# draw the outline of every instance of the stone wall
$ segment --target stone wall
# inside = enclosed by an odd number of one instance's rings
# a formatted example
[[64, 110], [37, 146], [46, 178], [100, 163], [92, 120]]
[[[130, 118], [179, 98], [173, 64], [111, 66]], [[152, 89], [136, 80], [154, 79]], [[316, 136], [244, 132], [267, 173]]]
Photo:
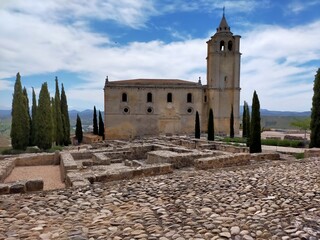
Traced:
[[80, 151], [78, 152], [73, 152], [71, 153], [72, 157], [76, 160], [91, 159], [92, 157], [92, 153], [89, 151]]
[[62, 152], [60, 155], [60, 165], [61, 179], [64, 181], [66, 177], [66, 175], [69, 170], [73, 170], [77, 169], [77, 165], [73, 157], [70, 152]]
[[126, 169], [115, 171], [106, 171], [97, 173], [87, 172], [81, 173], [77, 171], [68, 171], [66, 175], [66, 180], [65, 182], [67, 187], [76, 187], [85, 186], [91, 184], [95, 182], [106, 182], [115, 181], [134, 178], [135, 177], [142, 177], [158, 175], [172, 173], [173, 169], [171, 164], [155, 164], [151, 165], [147, 165], [134, 168]]
[[15, 166], [15, 159], [11, 158], [6, 158], [8, 159], [0, 160], [0, 182], [3, 182], [10, 174], [14, 168]]
[[173, 167], [177, 169], [185, 167], [190, 167], [194, 165], [194, 163], [195, 159], [207, 157], [211, 157], [215, 156], [220, 155], [220, 153], [208, 152], [202, 152], [196, 151], [188, 153], [180, 153], [164, 150], [160, 150], [158, 151], [153, 151], [148, 153], [148, 157], [146, 161], [147, 164], [162, 163], [169, 163], [173, 165]]
[[239, 154], [231, 155], [226, 155], [214, 157], [203, 158], [196, 160], [195, 161], [194, 165], [195, 169], [201, 170], [210, 169], [220, 168], [234, 166], [240, 166], [249, 164], [251, 159], [252, 160], [258, 161], [265, 160], [278, 160], [280, 159], [280, 155], [276, 153], [256, 153], [254, 154], [243, 153]]
[[27, 154], [23, 154], [16, 157], [15, 158], [15, 166], [30, 166], [49, 165], [58, 165], [60, 160], [60, 155], [58, 150], [56, 153], [47, 153]]
[[304, 152], [304, 157], [306, 158], [315, 157], [319, 157], [320, 155], [320, 148], [312, 148], [310, 149], [306, 149]]
[[0, 183], [0, 194], [8, 194], [23, 193], [37, 191], [42, 191], [43, 189], [44, 184], [42, 179], [34, 179], [32, 180], [23, 180], [15, 182], [7, 183]]

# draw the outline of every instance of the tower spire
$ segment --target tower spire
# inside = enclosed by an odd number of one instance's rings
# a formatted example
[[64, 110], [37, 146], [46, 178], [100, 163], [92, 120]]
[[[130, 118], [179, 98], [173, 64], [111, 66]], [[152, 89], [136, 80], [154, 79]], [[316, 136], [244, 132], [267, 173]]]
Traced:
[[230, 28], [226, 20], [225, 15], [225, 5], [223, 8], [223, 15], [218, 28], [217, 27], [217, 32], [230, 32]]

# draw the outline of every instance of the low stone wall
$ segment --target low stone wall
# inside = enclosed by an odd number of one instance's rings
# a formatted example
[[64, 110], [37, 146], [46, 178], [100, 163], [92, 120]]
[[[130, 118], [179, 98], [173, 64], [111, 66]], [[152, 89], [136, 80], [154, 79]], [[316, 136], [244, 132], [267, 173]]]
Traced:
[[89, 151], [80, 151], [78, 152], [72, 152], [71, 154], [74, 160], [92, 159], [90, 158], [92, 158], [92, 153]]
[[69, 170], [73, 170], [77, 169], [77, 165], [73, 157], [70, 152], [62, 152], [60, 155], [60, 166], [61, 178], [63, 182], [66, 178], [66, 175]]
[[23, 180], [15, 182], [9, 183], [1, 183], [0, 186], [0, 194], [8, 194], [23, 193], [37, 191], [42, 191], [43, 189], [44, 184], [42, 179], [35, 179], [31, 180]]
[[207, 143], [202, 143], [199, 147], [199, 149], [206, 149], [222, 151], [230, 153], [247, 153], [249, 152], [249, 148], [247, 147], [236, 146], [223, 143], [217, 142], [205, 142]]
[[9, 159], [0, 160], [0, 182], [3, 182], [11, 173], [15, 166], [15, 159], [11, 158], [7, 158]]
[[220, 168], [232, 166], [239, 166], [248, 164], [251, 158], [250, 154], [246, 153], [241, 153], [243, 154], [229, 155], [219, 156], [215, 157], [203, 158], [196, 160], [194, 164], [195, 169], [200, 170], [211, 169], [216, 168]]
[[111, 163], [110, 157], [109, 159], [104, 153], [93, 153], [92, 157], [93, 163], [93, 165], [110, 165]]
[[47, 153], [27, 154], [23, 154], [16, 157], [15, 158], [15, 166], [30, 166], [49, 165], [58, 165], [60, 160], [60, 155], [58, 150], [57, 152], [53, 153]]
[[320, 157], [320, 148], [312, 148], [310, 149], [306, 149], [304, 152], [304, 158], [316, 157]]
[[148, 155], [146, 162], [147, 164], [164, 163], [168, 163], [172, 164], [174, 168], [177, 168], [190, 167], [194, 165], [195, 158], [196, 159], [207, 157], [211, 157], [215, 156], [220, 155], [220, 153], [208, 152], [201, 152], [197, 151], [186, 153], [180, 153], [164, 150], [161, 150], [157, 151], [149, 152]]
[[160, 175], [174, 172], [171, 164], [155, 164], [153, 165], [142, 166], [135, 168], [127, 169], [123, 170], [115, 171], [96, 173], [95, 174], [90, 172], [82, 173], [75, 171], [69, 171], [66, 176], [66, 180], [65, 182], [67, 187], [73, 187], [86, 186], [92, 183], [97, 182], [105, 182], [116, 181], [120, 180], [131, 179], [135, 177], [142, 177]]
[[194, 165], [195, 169], [200, 170], [212, 169], [219, 168], [235, 166], [240, 166], [249, 164], [251, 159], [252, 160], [260, 161], [263, 160], [278, 160], [280, 159], [280, 155], [276, 153], [257, 153], [253, 154], [245, 153], [240, 153], [242, 154], [228, 155], [227, 155], [215, 157], [204, 158], [196, 160], [195, 161]]

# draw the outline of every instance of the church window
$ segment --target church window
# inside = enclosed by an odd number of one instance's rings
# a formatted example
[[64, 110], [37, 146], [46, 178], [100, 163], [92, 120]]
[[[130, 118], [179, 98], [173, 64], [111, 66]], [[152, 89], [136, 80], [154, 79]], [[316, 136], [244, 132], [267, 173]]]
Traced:
[[150, 93], [147, 93], [147, 102], [152, 102], [152, 93], [148, 92]]
[[207, 96], [204, 96], [204, 101], [206, 104], [207, 100]]
[[153, 113], [153, 108], [152, 107], [148, 107], [147, 110], [148, 115], [149, 114]]
[[126, 93], [122, 93], [122, 102], [127, 102], [128, 100], [127, 94]]
[[225, 45], [224, 41], [222, 41], [224, 40], [220, 41], [220, 51], [224, 51]]
[[187, 110], [187, 111], [189, 114], [193, 113], [193, 108], [189, 107]]
[[125, 114], [129, 114], [130, 112], [129, 108], [127, 107], [126, 106], [123, 110], [124, 115]]
[[189, 93], [187, 95], [187, 102], [190, 103], [192, 102], [192, 95], [193, 94]]
[[168, 93], [167, 96], [167, 102], [169, 103], [170, 102], [171, 104], [172, 100], [172, 93]]
[[233, 48], [232, 44], [233, 46], [231, 39], [228, 43], [228, 50], [231, 51], [232, 51], [232, 46]]

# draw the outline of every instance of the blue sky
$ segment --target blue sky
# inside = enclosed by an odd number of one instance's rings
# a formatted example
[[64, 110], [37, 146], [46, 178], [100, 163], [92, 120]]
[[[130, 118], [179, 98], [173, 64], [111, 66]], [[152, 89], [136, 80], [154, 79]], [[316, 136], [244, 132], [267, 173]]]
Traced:
[[103, 89], [105, 78], [108, 74], [110, 81], [137, 78], [175, 78], [196, 81], [200, 76], [206, 84], [206, 42], [214, 34], [222, 16], [222, 9], [224, 5], [226, 17], [233, 33], [242, 36], [240, 49], [242, 53], [241, 72], [241, 101], [251, 102], [253, 91], [257, 91], [262, 109], [276, 110], [307, 111], [311, 108], [314, 75], [320, 66], [320, 0], [225, 0], [106, 0], [48, 0], [44, 1], [26, 0], [0, 0], [0, 109], [10, 109], [16, 72], [21, 72], [22, 84], [27, 87], [30, 99], [32, 86], [38, 95], [42, 83], [47, 81], [52, 97], [54, 92], [54, 80], [57, 75], [60, 83], [64, 84], [68, 99], [69, 109], [92, 109], [94, 105], [103, 111]]

